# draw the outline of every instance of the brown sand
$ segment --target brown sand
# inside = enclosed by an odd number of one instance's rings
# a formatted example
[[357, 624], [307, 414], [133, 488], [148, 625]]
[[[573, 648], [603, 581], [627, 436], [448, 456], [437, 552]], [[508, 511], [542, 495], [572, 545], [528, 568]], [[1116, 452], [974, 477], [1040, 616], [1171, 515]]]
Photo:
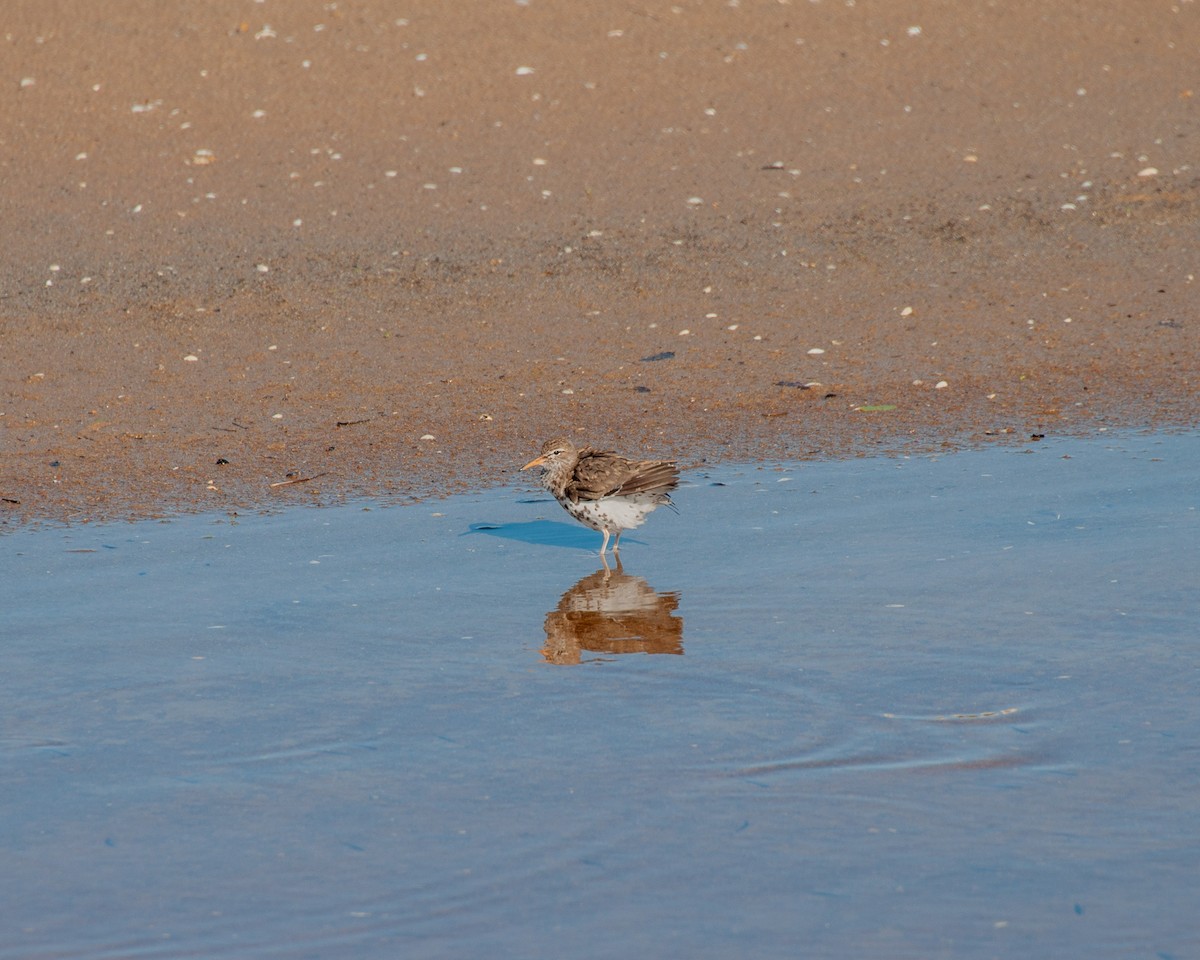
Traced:
[[1199, 168], [1200, 3], [758, 0], [658, 3], [510, 2], [7, 0], [0, 69], [0, 398], [0, 519], [89, 518], [454, 489], [508, 478], [548, 434], [565, 430], [636, 455], [704, 459], [826, 456], [1121, 426], [1196, 425]]

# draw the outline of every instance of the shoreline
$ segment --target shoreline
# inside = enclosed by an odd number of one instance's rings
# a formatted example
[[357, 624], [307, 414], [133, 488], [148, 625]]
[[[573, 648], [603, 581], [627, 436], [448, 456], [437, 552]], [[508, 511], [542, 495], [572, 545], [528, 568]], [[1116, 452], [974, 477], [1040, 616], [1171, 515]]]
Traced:
[[[381, 0], [342, 9], [275, 8], [234, 0], [187, 11], [111, 0], [16, 1], [7, 45], [20, 77], [0, 94], [9, 155], [0, 185], [6, 255], [0, 274], [0, 521], [151, 515], [161, 509], [242, 509], [266, 502], [464, 489], [499, 482], [557, 432], [644, 457], [755, 459], [847, 456], [916, 439], [930, 446], [1111, 427], [1196, 428], [1200, 364], [1194, 254], [1200, 175], [1192, 166], [1200, 133], [1188, 55], [1200, 42], [1198, 18], [1107, 3], [1083, 13], [1064, 1], [930, 11], [919, 25], [894, 12], [821, 4], [756, 8], [653, 6], [642, 15], [555, 3], [474, 8], [470, 19], [434, 3], [398, 20]], [[113, 55], [97, 63], [89, 52], [100, 34]]]

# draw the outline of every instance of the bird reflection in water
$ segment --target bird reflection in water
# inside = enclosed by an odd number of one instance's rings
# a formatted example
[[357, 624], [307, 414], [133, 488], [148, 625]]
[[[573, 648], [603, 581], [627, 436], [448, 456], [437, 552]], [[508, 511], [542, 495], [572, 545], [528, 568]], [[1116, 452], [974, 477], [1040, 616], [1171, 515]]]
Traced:
[[679, 593], [658, 593], [642, 578], [624, 573], [619, 558], [614, 569], [607, 565], [582, 579], [563, 594], [556, 609], [549, 612], [545, 620], [546, 643], [541, 652], [547, 662], [558, 664], [580, 664], [585, 652], [614, 655], [632, 653], [683, 655], [683, 619], [674, 613], [679, 604]]

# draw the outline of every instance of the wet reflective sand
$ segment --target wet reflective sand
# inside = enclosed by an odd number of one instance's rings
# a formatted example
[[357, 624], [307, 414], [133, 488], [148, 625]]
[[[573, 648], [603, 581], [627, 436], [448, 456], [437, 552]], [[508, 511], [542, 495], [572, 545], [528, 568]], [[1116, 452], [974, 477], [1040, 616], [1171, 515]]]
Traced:
[[0, 742], [1, 957], [609, 956], [1189, 956], [1195, 949], [1200, 648], [1197, 643], [1200, 437], [1106, 434], [942, 457], [748, 466], [688, 474], [676, 515], [663, 511], [622, 540], [622, 566], [600, 564], [599, 535], [568, 522], [556, 504], [528, 485], [410, 506], [370, 504], [268, 515], [16, 530], [0, 539], [3, 724]]

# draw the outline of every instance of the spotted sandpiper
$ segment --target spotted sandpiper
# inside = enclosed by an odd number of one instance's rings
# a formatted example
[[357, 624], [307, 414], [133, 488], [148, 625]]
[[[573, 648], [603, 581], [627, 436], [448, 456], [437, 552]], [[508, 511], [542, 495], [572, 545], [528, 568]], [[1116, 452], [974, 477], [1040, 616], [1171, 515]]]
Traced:
[[612, 553], [617, 554], [622, 531], [640, 526], [649, 514], [660, 505], [673, 505], [668, 493], [678, 485], [678, 469], [673, 462], [626, 459], [612, 452], [597, 450], [589, 446], [577, 447], [567, 438], [556, 438], [542, 444], [540, 455], [521, 468], [542, 467], [541, 483], [574, 519], [603, 534], [601, 557], [607, 551], [610, 535], [615, 534]]

